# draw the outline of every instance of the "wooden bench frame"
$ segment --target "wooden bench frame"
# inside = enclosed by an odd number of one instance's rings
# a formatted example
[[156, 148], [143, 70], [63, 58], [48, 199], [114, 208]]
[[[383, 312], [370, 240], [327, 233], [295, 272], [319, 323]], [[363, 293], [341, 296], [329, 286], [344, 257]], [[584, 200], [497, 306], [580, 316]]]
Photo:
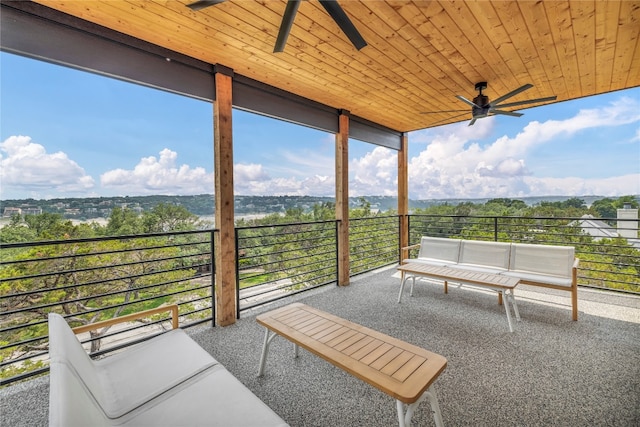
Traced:
[[72, 329], [76, 335], [82, 333], [91, 331], [114, 325], [144, 318], [157, 314], [171, 311], [172, 329], [176, 329], [179, 327], [178, 306], [174, 304], [166, 306], [163, 306], [118, 317], [81, 326]]
[[409, 426], [414, 412], [419, 404], [426, 399], [429, 400], [436, 426], [442, 427], [443, 423], [438, 402], [433, 384], [446, 367], [447, 361], [444, 357], [413, 345], [317, 309], [298, 303], [294, 303], [258, 316], [256, 322], [266, 328], [264, 342], [257, 376], [263, 376], [270, 343], [275, 336], [281, 336], [294, 343], [295, 357], [298, 357], [298, 346], [303, 348], [373, 386], [396, 399], [397, 414], [400, 427]]

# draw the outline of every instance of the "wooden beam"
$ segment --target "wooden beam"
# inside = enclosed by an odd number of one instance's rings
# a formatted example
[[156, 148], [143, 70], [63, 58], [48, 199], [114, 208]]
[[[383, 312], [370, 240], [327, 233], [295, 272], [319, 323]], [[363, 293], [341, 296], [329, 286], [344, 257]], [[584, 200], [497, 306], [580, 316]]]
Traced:
[[217, 322], [221, 327], [235, 323], [237, 310], [236, 283], [236, 251], [234, 219], [233, 149], [232, 124], [232, 90], [233, 72], [227, 68], [215, 66], [214, 73], [216, 95], [214, 103], [214, 163], [215, 185], [215, 227], [219, 230], [216, 234], [215, 244], [216, 280], [216, 302]]
[[[408, 212], [408, 137], [407, 133], [404, 133], [401, 138], [401, 146], [398, 152], [398, 186], [397, 190], [398, 204], [398, 213], [400, 220], [400, 230], [399, 243], [401, 248], [409, 246], [409, 235]], [[400, 251], [400, 257], [402, 257], [402, 251]]]
[[339, 116], [339, 130], [336, 135], [335, 170], [336, 196], [336, 218], [339, 222], [338, 231], [338, 285], [345, 286], [349, 284], [350, 269], [349, 268], [349, 216], [348, 185], [348, 146], [349, 124], [349, 112], [342, 110]]

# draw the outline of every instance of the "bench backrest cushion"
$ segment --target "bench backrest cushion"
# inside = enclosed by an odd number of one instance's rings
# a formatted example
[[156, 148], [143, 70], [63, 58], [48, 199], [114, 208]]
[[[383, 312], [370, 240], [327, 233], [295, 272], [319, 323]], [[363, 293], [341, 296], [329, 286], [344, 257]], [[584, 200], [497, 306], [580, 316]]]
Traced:
[[493, 268], [497, 270], [508, 270], [511, 245], [510, 243], [469, 240], [463, 240], [461, 244], [459, 262], [459, 264], [472, 265]]
[[457, 239], [440, 238], [436, 237], [422, 236], [418, 258], [425, 258], [444, 261], [447, 263], [457, 263], [460, 249], [460, 244], [461, 240]]
[[103, 425], [106, 420], [97, 404], [98, 400], [105, 400], [100, 382], [92, 361], [62, 316], [52, 313], [48, 315], [49, 325], [50, 382], [49, 422], [50, 426], [59, 426], [90, 425], [94, 426]]
[[568, 246], [557, 246], [534, 244], [529, 244], [513, 243], [511, 246], [511, 261], [510, 270], [515, 272], [520, 271], [568, 278], [572, 278], [572, 268], [575, 257], [575, 248]]

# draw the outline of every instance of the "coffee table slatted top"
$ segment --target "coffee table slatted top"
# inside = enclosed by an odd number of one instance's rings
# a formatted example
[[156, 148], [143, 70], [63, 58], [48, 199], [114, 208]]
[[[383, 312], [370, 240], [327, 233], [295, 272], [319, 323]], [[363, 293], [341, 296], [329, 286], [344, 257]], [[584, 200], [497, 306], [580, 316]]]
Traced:
[[447, 362], [444, 357], [411, 344], [300, 303], [295, 303], [258, 316], [257, 322], [272, 331], [397, 399], [408, 404], [415, 402], [446, 367]]
[[429, 276], [443, 280], [447, 280], [454, 281], [458, 280], [467, 283], [498, 288], [511, 289], [515, 288], [518, 284], [520, 279], [513, 277], [492, 273], [461, 269], [453, 267], [441, 266], [436, 266], [415, 262], [409, 262], [396, 268], [404, 274], [413, 274]]

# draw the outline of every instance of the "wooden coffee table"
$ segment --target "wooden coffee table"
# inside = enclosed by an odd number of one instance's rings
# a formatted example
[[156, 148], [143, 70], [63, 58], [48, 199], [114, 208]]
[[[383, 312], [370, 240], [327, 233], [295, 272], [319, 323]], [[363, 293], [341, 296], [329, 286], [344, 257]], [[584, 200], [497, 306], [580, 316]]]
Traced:
[[510, 332], [513, 332], [510, 310], [509, 305], [513, 305], [515, 315], [517, 320], [520, 321], [520, 317], [514, 294], [514, 289], [521, 282], [519, 278], [490, 273], [468, 270], [445, 266], [435, 266], [422, 263], [412, 262], [398, 266], [397, 269], [402, 273], [400, 290], [398, 298], [400, 304], [406, 280], [411, 277], [413, 281], [410, 294], [412, 295], [415, 282], [415, 277], [420, 276], [438, 279], [443, 281], [445, 293], [447, 293], [448, 285], [448, 281], [477, 286], [497, 291], [501, 296], [500, 301], [504, 301], [505, 308]]
[[277, 334], [294, 343], [297, 357], [299, 346], [305, 349], [395, 398], [399, 423], [401, 427], [410, 425], [412, 416], [418, 404], [427, 398], [430, 403], [436, 425], [441, 427], [443, 423], [433, 383], [445, 368], [448, 362], [444, 357], [408, 343], [300, 303], [295, 303], [258, 316], [256, 321], [266, 328], [258, 375], [263, 375], [270, 342]]

